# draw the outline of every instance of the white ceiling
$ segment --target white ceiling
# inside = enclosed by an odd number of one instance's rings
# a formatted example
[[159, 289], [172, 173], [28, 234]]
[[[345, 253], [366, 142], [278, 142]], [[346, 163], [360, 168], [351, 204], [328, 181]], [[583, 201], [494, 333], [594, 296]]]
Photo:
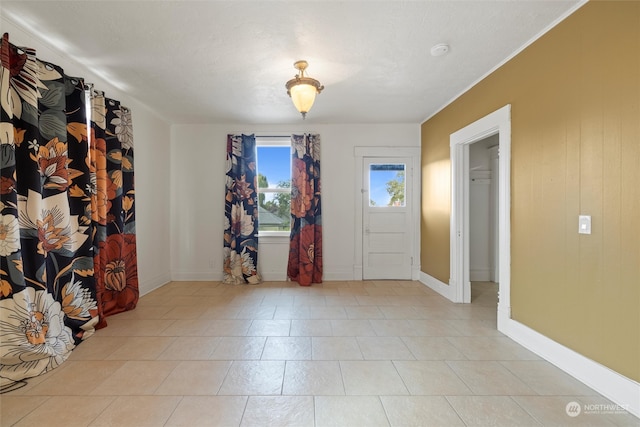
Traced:
[[[50, 43], [171, 121], [177, 123], [240, 123], [273, 124], [296, 123], [302, 120], [287, 95], [284, 85], [296, 72], [292, 62], [303, 58], [309, 62], [308, 74], [326, 86], [305, 120], [310, 123], [419, 123], [433, 114], [581, 4], [581, 0], [529, 1], [399, 1], [25, 1], [2, 0], [1, 12], [8, 20]], [[448, 43], [451, 49], [445, 57], [431, 57], [430, 48], [437, 43]]]

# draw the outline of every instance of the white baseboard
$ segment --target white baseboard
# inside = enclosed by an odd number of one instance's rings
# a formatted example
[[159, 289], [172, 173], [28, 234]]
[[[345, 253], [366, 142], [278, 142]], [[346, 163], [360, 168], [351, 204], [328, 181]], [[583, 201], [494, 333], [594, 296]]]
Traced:
[[419, 281], [438, 293], [451, 301], [455, 301], [455, 291], [454, 287], [444, 283], [437, 279], [421, 271]]
[[[513, 340], [556, 366], [593, 389], [602, 395], [634, 415], [640, 418], [640, 383], [624, 376], [558, 343], [528, 327], [512, 319], [503, 319], [498, 319], [498, 329]], [[506, 315], [507, 311], [501, 312], [497, 314], [502, 317]]]
[[165, 273], [151, 278], [145, 278], [145, 280], [139, 282], [139, 291], [141, 296], [145, 295], [163, 286], [171, 281], [171, 277], [169, 273]]
[[172, 272], [171, 277], [171, 281], [221, 281], [223, 277], [222, 273], [218, 271], [214, 271], [192, 271]]

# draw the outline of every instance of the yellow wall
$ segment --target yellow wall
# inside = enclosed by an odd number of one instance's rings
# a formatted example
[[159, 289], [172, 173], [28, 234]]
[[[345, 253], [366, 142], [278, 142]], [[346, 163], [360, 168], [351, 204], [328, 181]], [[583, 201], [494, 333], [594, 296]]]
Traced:
[[[640, 2], [589, 2], [514, 58], [422, 125], [422, 220], [421, 263], [423, 271], [445, 283], [449, 280], [450, 163], [448, 135], [507, 104], [512, 104], [511, 249], [511, 302], [513, 318], [556, 341], [636, 381], [640, 381]], [[579, 214], [592, 215], [592, 235], [580, 235], [577, 231]]]

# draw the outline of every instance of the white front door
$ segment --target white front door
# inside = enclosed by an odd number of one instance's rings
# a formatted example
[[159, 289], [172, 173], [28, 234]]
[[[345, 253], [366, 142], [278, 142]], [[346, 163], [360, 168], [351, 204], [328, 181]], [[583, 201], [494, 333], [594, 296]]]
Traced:
[[362, 239], [363, 257], [363, 280], [385, 279], [412, 280], [412, 255], [414, 244], [412, 209], [412, 159], [408, 157], [363, 157], [363, 189], [362, 193], [363, 221]]

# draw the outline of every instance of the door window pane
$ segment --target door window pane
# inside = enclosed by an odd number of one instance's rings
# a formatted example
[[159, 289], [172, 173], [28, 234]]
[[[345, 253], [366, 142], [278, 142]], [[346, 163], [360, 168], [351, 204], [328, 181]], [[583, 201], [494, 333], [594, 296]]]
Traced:
[[406, 168], [405, 164], [391, 164], [386, 163], [382, 164], [370, 164], [369, 171], [369, 207], [405, 207], [405, 172]]

